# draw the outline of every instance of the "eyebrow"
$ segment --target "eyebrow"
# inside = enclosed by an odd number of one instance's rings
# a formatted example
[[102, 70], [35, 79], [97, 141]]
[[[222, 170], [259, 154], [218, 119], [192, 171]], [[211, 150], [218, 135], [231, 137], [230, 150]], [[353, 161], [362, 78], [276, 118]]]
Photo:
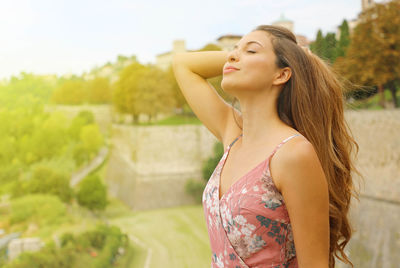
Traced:
[[[259, 42], [255, 41], [250, 41], [248, 42], [247, 42], [245, 46], [246, 46], [251, 43], [255, 43], [261, 45], [259, 46], [263, 47]], [[234, 48], [237, 48], [239, 46], [235, 45], [234, 44]]]

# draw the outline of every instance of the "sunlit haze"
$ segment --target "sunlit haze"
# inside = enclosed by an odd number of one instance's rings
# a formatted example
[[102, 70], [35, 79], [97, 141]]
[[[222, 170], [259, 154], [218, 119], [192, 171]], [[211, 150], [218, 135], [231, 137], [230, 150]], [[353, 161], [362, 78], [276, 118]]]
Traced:
[[93, 1], [8, 0], [0, 2], [0, 79], [7, 78], [23, 71], [38, 74], [55, 73], [59, 75], [69, 73], [79, 74], [116, 59], [117, 55], [136, 56], [141, 63], [155, 63], [156, 55], [172, 50], [173, 39], [185, 39], [186, 49], [193, 50], [198, 49], [208, 43], [216, 42], [219, 37], [227, 34], [244, 35], [260, 24], [269, 24], [279, 19], [281, 14], [293, 21], [295, 33], [304, 35], [313, 40], [318, 29], [335, 32], [337, 27], [344, 18], [350, 20], [355, 18], [361, 9], [361, 1], [338, 0], [334, 1], [300, 0], [295, 1], [283, 0], [279, 1], [263, 0], [179, 1], [175, 0], [167, 1], [154, 0], [144, 1], [128, 1], [124, 0], [108, 1], [101, 0]]

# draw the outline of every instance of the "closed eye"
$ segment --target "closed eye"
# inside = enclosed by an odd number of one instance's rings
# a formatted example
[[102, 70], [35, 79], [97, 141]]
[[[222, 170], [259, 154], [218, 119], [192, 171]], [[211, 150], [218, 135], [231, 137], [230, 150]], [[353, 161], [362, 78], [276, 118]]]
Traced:
[[252, 53], [257, 53], [254, 51], [246, 51]]

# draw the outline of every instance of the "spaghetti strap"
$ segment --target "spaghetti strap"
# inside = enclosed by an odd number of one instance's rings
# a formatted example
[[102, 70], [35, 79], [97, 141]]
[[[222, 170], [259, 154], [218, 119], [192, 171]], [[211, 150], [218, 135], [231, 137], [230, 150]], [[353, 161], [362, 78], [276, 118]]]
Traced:
[[233, 140], [233, 142], [231, 142], [231, 144], [227, 147], [230, 148], [231, 148], [234, 143], [244, 134], [242, 132], [240, 135]]
[[291, 139], [297, 136], [301, 136], [301, 134], [295, 134], [283, 140], [282, 142], [277, 145], [269, 157], [273, 157], [271, 156], [274, 155], [277, 150], [285, 143]]
[[[293, 138], [293, 137], [300, 136], [302, 135], [300, 134], [295, 134], [285, 139], [280, 143], [277, 145], [273, 152], [274, 153], [285, 143], [289, 140]], [[234, 139], [228, 147], [229, 148], [231, 148], [236, 141], [244, 134], [242, 132], [239, 136]]]

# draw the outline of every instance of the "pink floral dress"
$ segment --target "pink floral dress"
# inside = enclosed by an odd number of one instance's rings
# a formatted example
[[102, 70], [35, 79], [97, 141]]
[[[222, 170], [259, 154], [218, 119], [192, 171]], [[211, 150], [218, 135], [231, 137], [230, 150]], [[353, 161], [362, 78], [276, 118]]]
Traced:
[[297, 268], [298, 266], [290, 221], [283, 197], [275, 186], [270, 174], [269, 164], [274, 153], [287, 141], [301, 134], [296, 134], [287, 138], [280, 143], [267, 158], [242, 177], [235, 181], [219, 201], [220, 174], [230, 149], [237, 139], [243, 135], [241, 134], [228, 146], [210, 178], [203, 192], [202, 202], [209, 235], [212, 254], [211, 267], [227, 267], [238, 268], [245, 267]]

